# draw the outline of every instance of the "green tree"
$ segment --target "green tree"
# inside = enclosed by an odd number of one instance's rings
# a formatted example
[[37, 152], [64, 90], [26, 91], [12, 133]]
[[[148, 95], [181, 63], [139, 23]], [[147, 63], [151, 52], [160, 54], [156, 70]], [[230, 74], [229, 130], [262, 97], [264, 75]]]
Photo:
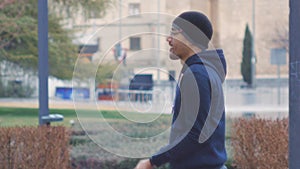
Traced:
[[[25, 69], [37, 71], [38, 61], [38, 47], [37, 22], [38, 4], [37, 0], [24, 0], [20, 1], [14, 0], [0, 0], [0, 60], [6, 60], [14, 63]], [[62, 24], [65, 19], [70, 19], [78, 15], [78, 11], [81, 11], [84, 17], [94, 16], [99, 17], [104, 16], [105, 8], [110, 2], [109, 0], [95, 0], [91, 1], [71, 0], [49, 0], [49, 70], [51, 75], [61, 79], [71, 79], [73, 74], [74, 65], [78, 55], [78, 47], [72, 43], [72, 31], [64, 29]]]
[[248, 23], [246, 26], [244, 38], [243, 43], [243, 51], [242, 55], [243, 55], [241, 66], [241, 73], [243, 77], [244, 82], [245, 82], [249, 85], [253, 84], [252, 83], [251, 73], [252, 69], [251, 65], [252, 49], [252, 36], [250, 31], [249, 28]]

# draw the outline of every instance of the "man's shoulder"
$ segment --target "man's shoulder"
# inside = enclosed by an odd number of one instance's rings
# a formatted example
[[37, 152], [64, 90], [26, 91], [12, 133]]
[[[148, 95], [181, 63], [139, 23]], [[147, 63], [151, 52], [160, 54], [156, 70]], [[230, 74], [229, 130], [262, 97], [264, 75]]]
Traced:
[[197, 64], [193, 64], [189, 66], [188, 71], [184, 72], [188, 74], [189, 73], [195, 74], [199, 74], [206, 75], [207, 73], [206, 69], [204, 65], [205, 64], [195, 63]]
[[183, 73], [183, 78], [186, 80], [190, 79], [194, 79], [199, 82], [204, 81], [209, 81], [209, 76], [204, 65], [200, 64], [192, 64], [194, 65], [190, 65], [188, 69]]

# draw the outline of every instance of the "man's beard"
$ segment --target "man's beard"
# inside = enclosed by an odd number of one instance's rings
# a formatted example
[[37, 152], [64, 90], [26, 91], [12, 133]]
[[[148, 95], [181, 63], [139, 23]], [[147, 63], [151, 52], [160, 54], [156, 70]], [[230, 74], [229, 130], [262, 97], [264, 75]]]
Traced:
[[177, 60], [181, 58], [172, 52], [169, 53], [169, 58], [172, 60]]

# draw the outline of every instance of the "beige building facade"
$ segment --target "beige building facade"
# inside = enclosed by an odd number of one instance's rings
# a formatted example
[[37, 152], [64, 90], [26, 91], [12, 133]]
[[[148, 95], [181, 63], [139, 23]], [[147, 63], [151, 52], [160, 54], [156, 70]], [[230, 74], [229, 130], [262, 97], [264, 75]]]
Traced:
[[[145, 0], [115, 0], [109, 7], [104, 18], [77, 19], [72, 22], [72, 28], [78, 30], [77, 38], [74, 42], [80, 44], [93, 44], [98, 45], [99, 49], [93, 58], [100, 63], [105, 62], [119, 62], [126, 53], [126, 67], [136, 73], [153, 73], [154, 80], [160, 79], [167, 80], [169, 71], [175, 70], [177, 77], [181, 67], [179, 61], [170, 61], [168, 55], [169, 48], [165, 39], [169, 32], [172, 20], [183, 11], [192, 10], [203, 11], [211, 20], [214, 27], [214, 33], [211, 48], [222, 48], [227, 59], [228, 69], [228, 78], [241, 78], [240, 67], [242, 59], [243, 41], [246, 24], [248, 24], [252, 33], [255, 28], [255, 49], [257, 58], [256, 71], [257, 77], [276, 77], [277, 73], [277, 69], [276, 65], [271, 65], [270, 60], [270, 49], [277, 48], [287, 45], [282, 43], [282, 38], [288, 38], [287, 35], [289, 9], [288, 0], [184, 0], [180, 1], [168, 0], [157, 0], [153, 1]], [[281, 74], [287, 77], [288, 69], [288, 64], [281, 66]], [[121, 44], [122, 51], [116, 55], [117, 44]], [[255, 27], [253, 27], [253, 17], [254, 15]], [[255, 7], [253, 11], [253, 2], [255, 2]], [[125, 64], [120, 64], [120, 66], [125, 66]], [[158, 68], [162, 70], [158, 73]]]

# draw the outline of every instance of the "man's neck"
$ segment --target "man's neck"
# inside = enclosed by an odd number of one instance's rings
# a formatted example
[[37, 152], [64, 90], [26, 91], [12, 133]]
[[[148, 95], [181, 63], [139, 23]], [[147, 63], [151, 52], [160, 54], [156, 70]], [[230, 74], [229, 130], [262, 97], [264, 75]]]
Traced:
[[182, 64], [186, 62], [186, 60], [196, 54], [201, 52], [202, 50], [200, 48], [193, 46], [191, 46], [190, 50], [185, 54], [186, 55], [181, 58], [181, 62]]

